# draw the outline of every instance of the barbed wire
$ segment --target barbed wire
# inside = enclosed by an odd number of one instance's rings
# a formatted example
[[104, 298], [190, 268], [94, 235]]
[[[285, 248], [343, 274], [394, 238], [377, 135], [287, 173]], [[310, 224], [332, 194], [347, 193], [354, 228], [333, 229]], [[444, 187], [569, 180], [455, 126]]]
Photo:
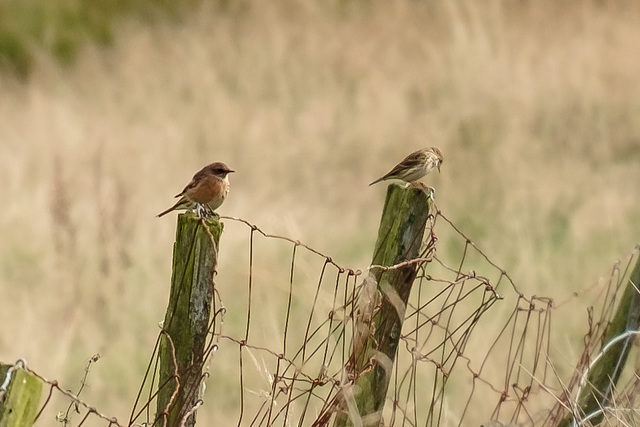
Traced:
[[[207, 410], [204, 389], [209, 376], [227, 374], [225, 382], [236, 384], [223, 390], [236, 404], [226, 408], [239, 426], [305, 425], [326, 426], [337, 411], [354, 411], [353, 391], [354, 375], [352, 358], [363, 339], [372, 335], [371, 319], [380, 304], [380, 285], [370, 278], [373, 271], [399, 271], [410, 266], [418, 271], [408, 304], [397, 301], [392, 304], [404, 321], [394, 364], [379, 358], [392, 373], [383, 416], [386, 426], [413, 426], [462, 425], [492, 421], [550, 426], [557, 425], [567, 411], [576, 411], [573, 402], [612, 315], [632, 260], [621, 270], [620, 263], [614, 264], [600, 308], [588, 310], [588, 326], [582, 355], [568, 381], [563, 382], [550, 357], [553, 300], [543, 296], [529, 296], [519, 289], [507, 271], [496, 263], [436, 207], [428, 222], [419, 257], [390, 266], [371, 265], [361, 270], [341, 266], [333, 258], [298, 240], [266, 232], [243, 218], [221, 217], [248, 229], [248, 260], [243, 288], [234, 286], [235, 298], [245, 299], [246, 312], [234, 314], [234, 323], [224, 327], [226, 311], [218, 284], [214, 282], [214, 314], [209, 324], [208, 339], [197, 365], [207, 367], [191, 394], [182, 423], [197, 411]], [[166, 425], [166, 411], [153, 415], [153, 405], [163, 384], [157, 385], [158, 353], [161, 338], [168, 335], [160, 330], [127, 424], [122, 424], [80, 399], [88, 369], [77, 394], [60, 387], [57, 381], [46, 379], [21, 362], [14, 365], [32, 373], [50, 389], [35, 418], [40, 421], [55, 392], [69, 400], [66, 414], [56, 421], [71, 424], [68, 408], [85, 411], [77, 427], [94, 418], [109, 426], [143, 426]], [[261, 265], [260, 239], [288, 246], [289, 255], [280, 255], [277, 261]], [[617, 402], [632, 405], [640, 386], [637, 376], [616, 390]], [[438, 236], [457, 242], [457, 261], [439, 251]], [[236, 381], [222, 363], [233, 363], [238, 375]], [[265, 278], [264, 271], [278, 272], [287, 279]], [[175, 370], [173, 396], [182, 387]], [[238, 348], [235, 363], [229, 356], [233, 347]], [[214, 383], [208, 393], [221, 392]], [[386, 292], [385, 297], [394, 301], [393, 292]], [[226, 350], [218, 355], [221, 344]]]
[[[68, 390], [61, 388], [57, 380], [50, 380], [46, 378], [27, 365], [26, 361], [20, 359], [15, 363], [7, 374], [6, 380], [8, 380], [12, 372], [18, 369], [23, 369], [30, 373], [44, 384], [48, 385], [49, 390], [45, 399], [35, 417], [35, 423], [39, 420], [45, 409], [49, 403], [55, 390], [56, 391], [70, 400], [70, 405], [74, 405], [82, 407], [86, 410], [86, 413], [77, 426], [82, 426], [87, 420], [92, 415], [106, 422], [108, 426], [124, 427], [114, 417], [110, 417], [102, 413], [95, 407], [82, 400], [78, 395]], [[70, 423], [68, 411], [62, 419], [56, 414], [56, 421], [65, 424]], [[86, 380], [86, 375], [82, 381], [81, 392]], [[91, 360], [95, 360], [93, 356]]]

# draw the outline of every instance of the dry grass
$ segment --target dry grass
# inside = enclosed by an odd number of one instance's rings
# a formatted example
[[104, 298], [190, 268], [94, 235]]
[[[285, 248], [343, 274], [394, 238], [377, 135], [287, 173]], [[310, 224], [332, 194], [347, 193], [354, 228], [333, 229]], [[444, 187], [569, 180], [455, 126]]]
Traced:
[[[593, 283], [639, 240], [640, 124], [640, 57], [636, 54], [640, 32], [640, 6], [633, 2], [487, 2], [482, 5], [464, 2], [308, 2], [276, 2], [235, 2], [223, 9], [207, 4], [180, 24], [170, 23], [150, 28], [131, 22], [123, 24], [113, 49], [85, 48], [75, 68], [62, 70], [42, 58], [29, 84], [0, 80], [0, 175], [5, 203], [0, 221], [0, 291], [2, 295], [0, 361], [25, 357], [34, 368], [71, 386], [82, 374], [83, 361], [97, 351], [104, 356], [90, 377], [93, 404], [124, 419], [166, 304], [174, 220], [153, 218], [201, 165], [222, 159], [238, 172], [232, 176], [232, 193], [220, 213], [246, 218], [269, 231], [300, 239], [356, 269], [368, 265], [382, 205], [383, 185], [371, 189], [366, 185], [413, 149], [437, 144], [446, 156], [441, 174], [426, 179], [437, 188], [438, 206], [509, 272], [525, 292], [564, 300]], [[247, 249], [229, 226], [224, 236], [219, 285], [232, 299], [236, 265], [233, 258]], [[573, 317], [584, 322], [585, 306], [575, 303]], [[440, 251], [457, 250], [442, 235]], [[584, 331], [568, 329], [559, 332], [574, 337]], [[580, 353], [559, 343], [562, 354]]]

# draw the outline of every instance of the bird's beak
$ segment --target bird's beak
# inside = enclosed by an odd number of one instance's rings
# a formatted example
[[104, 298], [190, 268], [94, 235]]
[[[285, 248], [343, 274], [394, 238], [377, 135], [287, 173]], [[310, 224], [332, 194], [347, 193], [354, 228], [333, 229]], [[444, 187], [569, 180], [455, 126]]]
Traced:
[[229, 170], [228, 173], [232, 173], [236, 171], [233, 170]]
[[439, 162], [437, 166], [439, 173], [441, 173], [440, 166], [441, 165]]

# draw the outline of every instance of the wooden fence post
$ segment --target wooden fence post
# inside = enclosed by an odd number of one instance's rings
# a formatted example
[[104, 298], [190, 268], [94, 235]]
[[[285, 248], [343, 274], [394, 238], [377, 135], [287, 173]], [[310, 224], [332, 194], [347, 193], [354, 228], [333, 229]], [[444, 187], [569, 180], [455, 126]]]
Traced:
[[637, 335], [630, 335], [614, 343], [612, 340], [622, 336], [625, 332], [636, 331], [640, 330], [640, 294], [638, 290], [640, 283], [640, 255], [631, 274], [617, 309], [607, 329], [603, 342], [603, 350], [606, 346], [607, 350], [592, 366], [577, 398], [577, 404], [574, 409], [575, 413], [570, 413], [559, 423], [559, 427], [566, 427], [574, 424], [585, 417], [590, 416], [589, 425], [597, 425], [603, 420], [602, 409], [612, 404], [613, 394], [633, 344], [637, 339]]
[[[360, 311], [370, 313], [371, 319], [364, 318], [357, 321], [352, 353], [347, 369], [352, 385], [344, 387], [338, 395], [338, 412], [334, 423], [335, 427], [360, 425], [365, 426], [380, 426], [382, 421], [382, 413], [402, 328], [406, 306], [419, 265], [414, 262], [394, 269], [373, 268], [367, 282], [377, 288], [381, 300], [379, 305], [375, 298], [368, 297], [365, 303], [369, 308], [360, 305]], [[373, 257], [372, 265], [393, 266], [418, 257], [423, 243], [424, 232], [430, 211], [431, 199], [423, 189], [412, 186], [405, 188], [397, 184], [391, 184], [388, 189]], [[368, 331], [362, 335], [357, 332]]]
[[[0, 384], [2, 384], [2, 390], [0, 393], [0, 427], [25, 427], [33, 425], [40, 400], [42, 389], [42, 382], [34, 375], [19, 365], [10, 365], [0, 364]], [[11, 370], [11, 376], [10, 381], [6, 383], [7, 372]]]
[[[160, 358], [159, 383], [156, 418], [168, 420], [165, 425], [162, 421], [157, 425], [178, 426], [197, 403], [203, 376], [203, 366], [205, 362], [205, 348], [212, 310], [214, 285], [213, 278], [217, 263], [218, 246], [224, 225], [216, 219], [200, 219], [191, 213], [179, 214], [173, 257], [173, 269], [170, 296], [164, 322], [159, 354]], [[184, 425], [189, 426], [195, 425], [195, 413], [191, 413]]]

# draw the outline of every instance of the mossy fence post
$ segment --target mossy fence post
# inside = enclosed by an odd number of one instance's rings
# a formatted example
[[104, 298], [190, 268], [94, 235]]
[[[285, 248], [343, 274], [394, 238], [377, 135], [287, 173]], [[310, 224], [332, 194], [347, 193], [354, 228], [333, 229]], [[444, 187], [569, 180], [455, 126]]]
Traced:
[[203, 376], [203, 366], [205, 362], [205, 349], [212, 311], [214, 284], [213, 279], [217, 263], [218, 246], [224, 225], [215, 219], [202, 220], [191, 213], [179, 214], [173, 254], [173, 266], [170, 295], [164, 322], [159, 354], [160, 360], [157, 407], [157, 418], [168, 422], [161, 421], [159, 425], [171, 427], [182, 425], [195, 426], [195, 412], [189, 413], [197, 404]]
[[[418, 263], [408, 263], [402, 267], [391, 269], [373, 268], [365, 283], [366, 302], [359, 304], [361, 316], [356, 323], [352, 353], [346, 369], [353, 382], [352, 386], [343, 388], [338, 396], [338, 411], [334, 423], [335, 427], [361, 425], [366, 426], [381, 426], [383, 409], [392, 373], [408, 300], [419, 267]], [[388, 189], [373, 256], [372, 265], [391, 266], [418, 258], [423, 242], [426, 225], [430, 214], [431, 200], [427, 192], [414, 186], [405, 187], [393, 183]]]
[[558, 425], [562, 427], [566, 427], [580, 423], [589, 417], [589, 425], [597, 425], [603, 420], [603, 409], [613, 405], [612, 399], [617, 383], [624, 368], [630, 351], [640, 329], [640, 256], [638, 256], [617, 309], [606, 331], [602, 346], [600, 358], [593, 363], [577, 397], [577, 403], [574, 407], [572, 413], [568, 414]]
[[42, 382], [34, 375], [25, 369], [22, 361], [14, 365], [8, 365], [0, 363], [0, 401], [0, 427], [25, 427], [33, 425], [41, 396], [42, 388]]

